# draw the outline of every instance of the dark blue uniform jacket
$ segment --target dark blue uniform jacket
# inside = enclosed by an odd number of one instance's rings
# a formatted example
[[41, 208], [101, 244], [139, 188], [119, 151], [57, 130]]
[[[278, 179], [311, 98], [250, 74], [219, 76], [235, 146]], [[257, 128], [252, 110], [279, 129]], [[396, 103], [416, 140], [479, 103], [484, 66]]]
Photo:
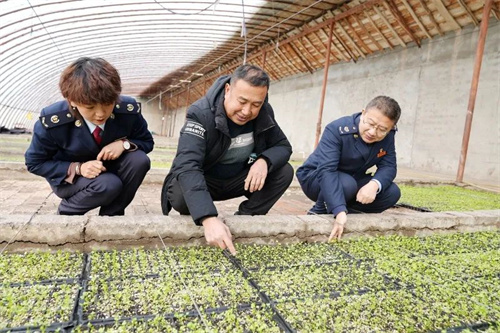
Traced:
[[343, 190], [339, 181], [339, 172], [343, 172], [352, 176], [356, 179], [361, 179], [369, 168], [376, 165], [377, 170], [373, 178], [379, 181], [383, 189], [388, 187], [393, 181], [397, 173], [395, 143], [395, 129], [391, 130], [383, 140], [370, 144], [365, 143], [359, 134], [358, 129], [361, 113], [357, 113], [349, 116], [342, 117], [328, 124], [316, 149], [296, 172], [299, 183], [308, 182], [316, 176], [320, 184], [321, 192], [327, 205], [328, 212], [335, 215], [342, 211], [347, 211]]
[[67, 101], [57, 102], [41, 110], [40, 118], [35, 125], [31, 144], [25, 154], [25, 162], [29, 172], [46, 178], [50, 185], [54, 186], [63, 185], [71, 162], [85, 162], [91, 160], [95, 160], [102, 147], [121, 138], [125, 138], [137, 145], [138, 149], [148, 153], [153, 149], [154, 142], [152, 136], [147, 127], [147, 123], [140, 113], [140, 104], [130, 97], [120, 95], [120, 102], [116, 106], [111, 116], [106, 122], [102, 138], [101, 146], [98, 146], [83, 119], [75, 116], [70, 109]]

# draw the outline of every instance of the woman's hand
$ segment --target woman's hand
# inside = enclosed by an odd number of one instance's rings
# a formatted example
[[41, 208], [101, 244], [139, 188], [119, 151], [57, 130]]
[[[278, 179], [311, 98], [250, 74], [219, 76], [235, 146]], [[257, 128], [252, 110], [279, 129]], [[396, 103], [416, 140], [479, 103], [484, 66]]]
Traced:
[[102, 148], [100, 152], [97, 157], [98, 162], [99, 161], [108, 160], [115, 160], [120, 157], [124, 150], [123, 143], [120, 139], [111, 143]]
[[97, 160], [93, 160], [81, 164], [80, 169], [81, 176], [82, 176], [86, 178], [91, 179], [95, 178], [101, 174], [101, 173], [106, 171], [106, 169], [103, 165], [102, 161]]

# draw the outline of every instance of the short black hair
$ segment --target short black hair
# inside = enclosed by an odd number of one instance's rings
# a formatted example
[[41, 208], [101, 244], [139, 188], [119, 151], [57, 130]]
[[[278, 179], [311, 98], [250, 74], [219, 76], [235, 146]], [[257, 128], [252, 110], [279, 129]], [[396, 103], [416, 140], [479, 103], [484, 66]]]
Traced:
[[247, 64], [239, 67], [235, 70], [231, 76], [230, 82], [231, 86], [232, 84], [241, 79], [253, 86], [258, 87], [265, 87], [269, 88], [270, 79], [267, 73], [259, 67], [251, 64]]
[[401, 114], [401, 110], [399, 104], [393, 98], [386, 96], [377, 96], [368, 103], [365, 109], [367, 111], [372, 108], [376, 108], [377, 109], [390, 119], [396, 124], [399, 119]]

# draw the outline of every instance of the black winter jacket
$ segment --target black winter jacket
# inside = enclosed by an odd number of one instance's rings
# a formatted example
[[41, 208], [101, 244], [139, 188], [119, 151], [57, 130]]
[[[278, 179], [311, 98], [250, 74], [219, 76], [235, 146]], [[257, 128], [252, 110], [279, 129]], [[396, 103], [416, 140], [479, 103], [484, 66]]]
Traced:
[[[188, 208], [193, 219], [198, 226], [203, 218], [209, 216], [218, 216], [217, 211], [209, 192], [204, 177], [204, 173], [216, 164], [228, 150], [231, 140], [227, 123], [226, 113], [223, 106], [224, 90], [225, 84], [229, 82], [231, 76], [222, 76], [215, 81], [208, 91], [206, 95], [191, 105], [187, 111], [186, 121], [181, 131], [176, 155], [169, 173], [166, 178], [165, 182], [167, 186], [172, 180], [176, 178], [182, 190]], [[267, 159], [269, 173], [285, 165], [288, 161], [292, 152], [290, 143], [274, 119], [274, 112], [266, 97], [258, 116], [254, 120], [254, 153]]]

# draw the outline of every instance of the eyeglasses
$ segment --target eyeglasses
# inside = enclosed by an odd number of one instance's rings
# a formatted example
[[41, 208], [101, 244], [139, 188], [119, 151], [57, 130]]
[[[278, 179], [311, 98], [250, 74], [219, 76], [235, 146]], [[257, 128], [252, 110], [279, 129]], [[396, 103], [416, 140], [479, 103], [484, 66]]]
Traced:
[[375, 129], [376, 133], [381, 136], [386, 136], [389, 130], [390, 129], [383, 128], [385, 129], [380, 128], [380, 126], [376, 124], [372, 121], [370, 119], [366, 120], [365, 121], [364, 116], [362, 120], [364, 124], [369, 126], [370, 129]]

